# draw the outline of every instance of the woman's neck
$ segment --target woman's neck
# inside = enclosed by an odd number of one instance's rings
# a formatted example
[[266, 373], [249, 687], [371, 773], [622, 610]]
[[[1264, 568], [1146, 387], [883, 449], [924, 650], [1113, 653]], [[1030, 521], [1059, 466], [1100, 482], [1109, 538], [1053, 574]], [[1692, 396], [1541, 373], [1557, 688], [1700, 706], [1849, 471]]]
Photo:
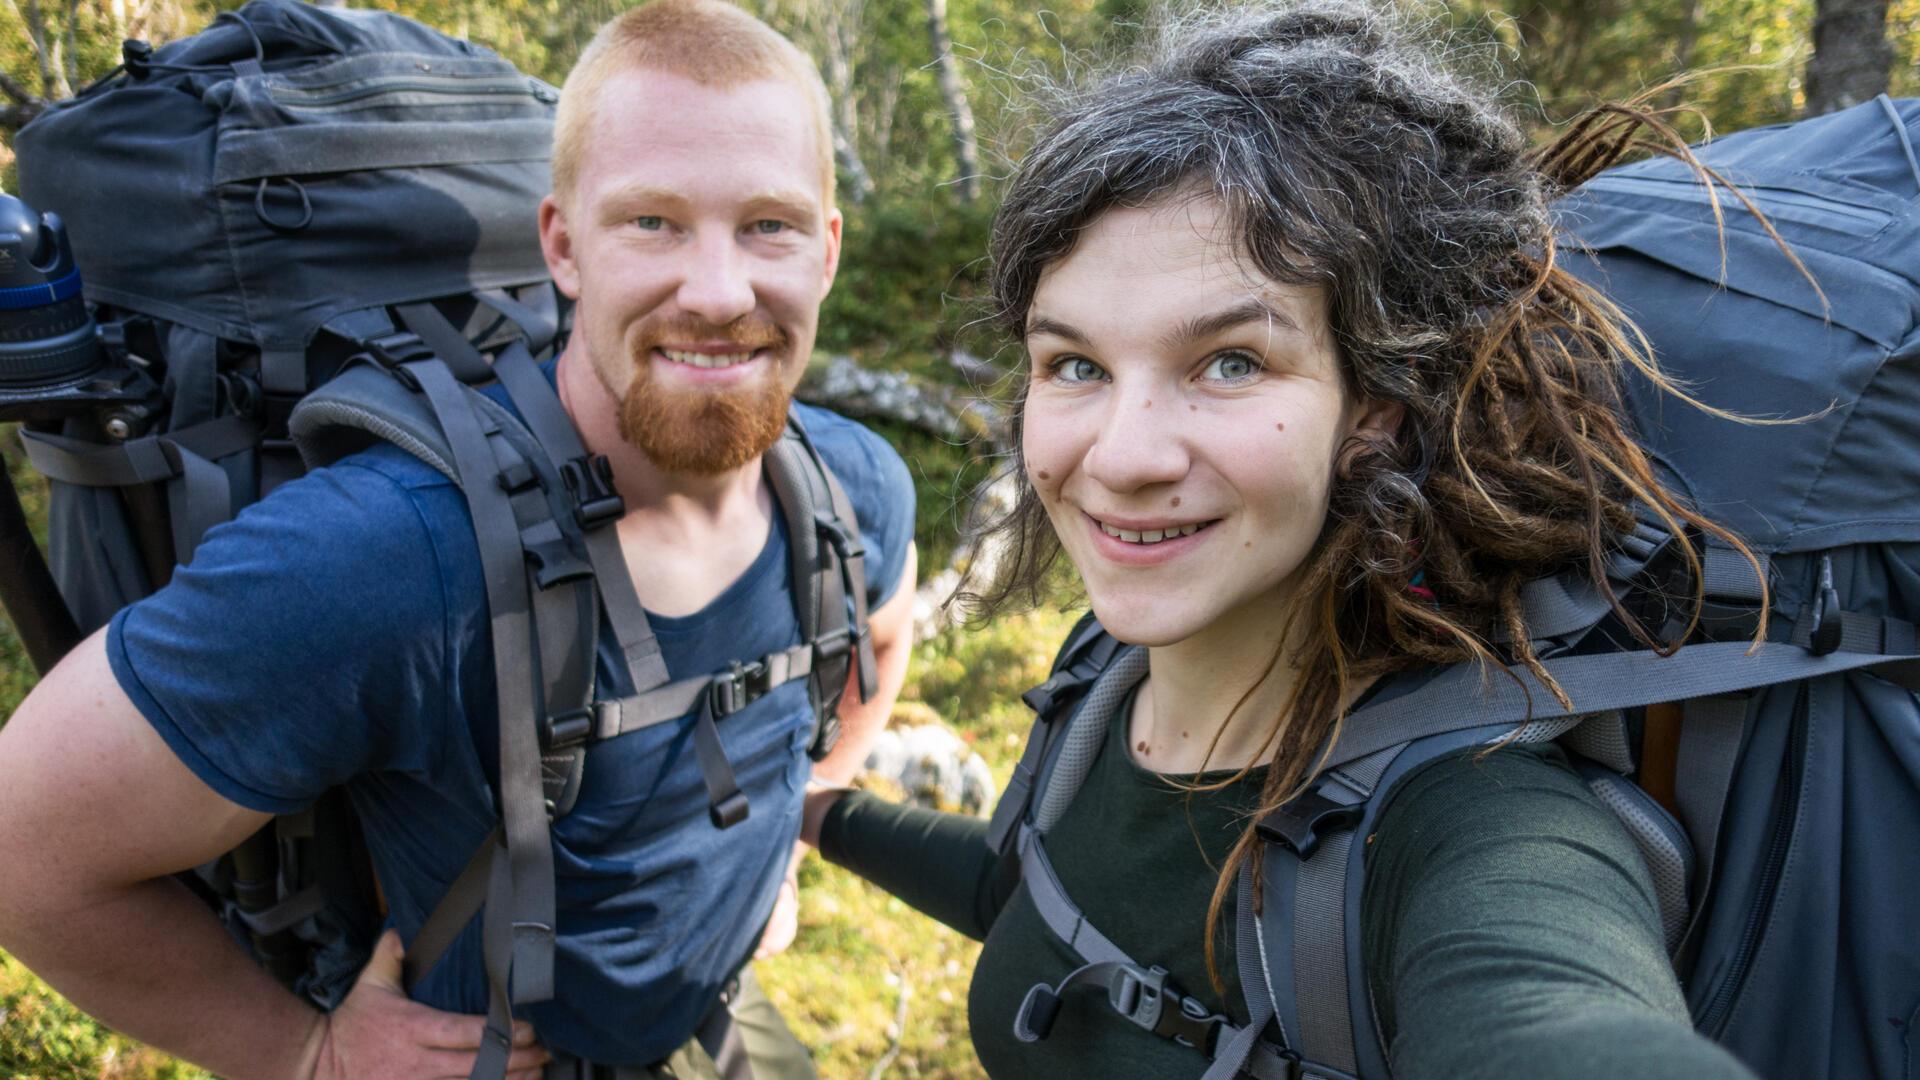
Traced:
[[1173, 774], [1236, 768], [1272, 757], [1269, 739], [1275, 719], [1284, 711], [1299, 675], [1281, 644], [1282, 626], [1270, 607], [1263, 610], [1225, 616], [1199, 633], [1180, 642], [1149, 648], [1149, 675], [1135, 699], [1128, 741], [1135, 761], [1146, 769]]

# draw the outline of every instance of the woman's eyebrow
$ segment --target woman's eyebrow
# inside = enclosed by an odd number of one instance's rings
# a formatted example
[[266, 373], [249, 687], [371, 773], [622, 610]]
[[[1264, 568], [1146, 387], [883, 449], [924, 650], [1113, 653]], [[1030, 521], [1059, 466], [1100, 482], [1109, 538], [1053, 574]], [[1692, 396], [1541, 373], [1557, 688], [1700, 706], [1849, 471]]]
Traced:
[[1233, 305], [1216, 312], [1188, 319], [1162, 339], [1163, 345], [1171, 350], [1176, 350], [1252, 322], [1259, 322], [1284, 328], [1298, 334], [1305, 333], [1300, 326], [1286, 313], [1259, 297], [1248, 297]]
[[1025, 336], [1030, 337], [1044, 334], [1061, 338], [1083, 345], [1089, 341], [1084, 333], [1071, 325], [1046, 316], [1037, 316], [1029, 321], [1025, 329]]

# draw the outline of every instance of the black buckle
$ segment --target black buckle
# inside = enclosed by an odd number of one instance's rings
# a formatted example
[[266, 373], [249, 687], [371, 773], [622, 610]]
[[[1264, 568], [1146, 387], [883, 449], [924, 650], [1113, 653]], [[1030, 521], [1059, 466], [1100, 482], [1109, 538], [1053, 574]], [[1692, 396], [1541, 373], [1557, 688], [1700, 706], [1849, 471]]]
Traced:
[[852, 634], [848, 628], [843, 627], [835, 631], [821, 635], [812, 644], [816, 668], [823, 666], [827, 662], [839, 660], [847, 655], [851, 651]]
[[624, 501], [614, 489], [610, 461], [603, 455], [588, 455], [567, 461], [560, 466], [560, 474], [574, 502], [574, 518], [581, 528], [589, 531], [623, 516], [625, 510]]
[[735, 660], [726, 671], [713, 676], [708, 689], [709, 705], [713, 718], [717, 720], [742, 710], [766, 692], [767, 666], [762, 660], [749, 665]]
[[1331, 800], [1317, 790], [1309, 790], [1283, 805], [1257, 824], [1256, 831], [1263, 840], [1288, 847], [1302, 860], [1310, 858], [1326, 835], [1338, 830], [1356, 826], [1364, 814], [1364, 804], [1344, 804]]
[[749, 815], [749, 807], [747, 798], [739, 791], [735, 791], [718, 804], [709, 806], [710, 821], [718, 829], [726, 829], [745, 821]]
[[388, 368], [395, 368], [406, 363], [434, 357], [433, 351], [423, 340], [413, 333], [402, 331], [367, 340], [362, 343], [368, 356]]
[[538, 728], [540, 745], [543, 751], [554, 751], [568, 749], [588, 741], [594, 729], [594, 712], [590, 707], [563, 712], [543, 718]]
[[1227, 1018], [1209, 1013], [1203, 1004], [1183, 993], [1164, 968], [1157, 966], [1144, 970], [1131, 966], [1118, 969], [1109, 985], [1109, 1004], [1132, 1023], [1157, 1035], [1212, 1054], [1214, 1039]]
[[1813, 656], [1824, 656], [1837, 651], [1843, 641], [1844, 623], [1840, 598], [1835, 585], [1831, 556], [1824, 553], [1821, 558], [1817, 597], [1814, 601], [1814, 608], [1810, 630], [1809, 650]]

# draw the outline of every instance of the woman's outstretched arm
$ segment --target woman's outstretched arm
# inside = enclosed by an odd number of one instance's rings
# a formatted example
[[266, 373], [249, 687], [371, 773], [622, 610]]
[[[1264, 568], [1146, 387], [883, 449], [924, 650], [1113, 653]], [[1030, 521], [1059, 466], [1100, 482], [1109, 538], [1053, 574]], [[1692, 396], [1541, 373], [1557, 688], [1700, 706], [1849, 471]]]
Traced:
[[1483, 757], [1473, 751], [1434, 762], [1401, 782], [1370, 840], [1363, 918], [1367, 966], [1396, 1078], [1528, 1076], [1547, 1080], [1604, 1077], [1752, 1080], [1737, 1059], [1693, 1031], [1684, 998], [1666, 954], [1653, 888], [1634, 841], [1552, 748], [1513, 747]]
[[805, 836], [816, 841], [823, 856], [885, 889], [918, 910], [975, 939], [983, 939], [1015, 883], [1011, 876], [999, 874], [999, 860], [986, 844], [986, 819], [894, 804], [862, 792], [816, 791], [808, 796]]

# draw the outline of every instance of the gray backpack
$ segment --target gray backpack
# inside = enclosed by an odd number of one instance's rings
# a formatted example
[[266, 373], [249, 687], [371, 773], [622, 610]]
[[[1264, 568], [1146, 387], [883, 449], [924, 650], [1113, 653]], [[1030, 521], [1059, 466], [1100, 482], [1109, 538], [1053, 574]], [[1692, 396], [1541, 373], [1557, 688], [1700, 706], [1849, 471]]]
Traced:
[[[800, 646], [671, 683], [610, 525], [625, 513], [605, 458], [587, 453], [537, 360], [556, 351], [568, 316], [539, 256], [534, 210], [546, 192], [555, 92], [487, 51], [384, 12], [321, 9], [289, 0], [255, 0], [198, 35], [155, 50], [129, 41], [123, 71], [50, 109], [21, 132], [17, 145], [27, 201], [64, 219], [112, 364], [74, 388], [60, 424], [29, 424], [21, 433], [33, 464], [51, 480], [51, 557], [59, 588], [83, 633], [162, 585], [208, 531], [281, 483], [380, 441], [402, 448], [459, 484], [475, 524], [494, 636], [501, 820], [408, 948], [408, 983], [418, 980], [481, 909], [492, 1030], [473, 1075], [503, 1072], [512, 1005], [552, 996], [554, 892], [550, 822], [571, 810], [592, 743], [689, 715], [714, 827], [727, 828], [748, 815], [716, 726], [778, 685], [805, 679], [816, 719], [812, 753], [822, 756], [837, 736], [836, 706], [852, 671], [863, 697], [874, 690], [862, 547], [851, 504], [795, 419], [764, 461], [787, 527]], [[350, 987], [380, 925], [378, 902], [352, 812], [337, 791], [302, 813], [281, 817], [233, 853], [189, 878], [263, 963], [295, 990], [329, 1007]], [[637, 695], [620, 701], [594, 700], [594, 643], [604, 621], [619, 643]]]
[[[1365, 837], [1400, 777], [1439, 755], [1502, 740], [1559, 742], [1639, 844], [1655, 883], [1668, 943], [1697, 1028], [1765, 1077], [1916, 1077], [1920, 1055], [1920, 648], [1920, 165], [1913, 148], [1920, 102], [1881, 98], [1838, 114], [1729, 136], [1697, 149], [1700, 157], [1750, 196], [1821, 284], [1824, 300], [1737, 203], [1724, 207], [1726, 263], [1722, 266], [1712, 197], [1680, 163], [1661, 158], [1608, 171], [1559, 204], [1572, 268], [1609, 294], [1644, 329], [1666, 371], [1723, 409], [1770, 418], [1831, 411], [1800, 425], [1751, 427], [1713, 419], [1636, 380], [1627, 387], [1630, 416], [1669, 484], [1749, 543], [1765, 566], [1772, 604], [1768, 641], [1752, 649], [1761, 589], [1748, 563], [1730, 548], [1705, 546], [1705, 618], [1690, 643], [1668, 658], [1640, 649], [1590, 583], [1575, 575], [1533, 583], [1525, 599], [1535, 647], [1580, 711], [1568, 716], [1530, 675], [1484, 680], [1469, 666], [1397, 678], [1351, 715], [1311, 788], [1260, 823], [1264, 905], [1255, 911], [1250, 871], [1239, 880], [1238, 973], [1252, 1016], [1215, 1015], [1084, 920], [1047, 861], [1046, 836], [1086, 776], [1115, 709], [1145, 672], [1145, 651], [1121, 646], [1089, 619], [1067, 640], [1049, 680], [1028, 696], [1040, 718], [993, 823], [989, 841], [1011, 860], [1045, 922], [1084, 962], [1059, 985], [1035, 987], [1020, 1010], [1016, 1035], [1044, 1039], [1075, 989], [1098, 988], [1115, 1017], [1195, 1047], [1207, 1079], [1389, 1076], [1358, 941]], [[1609, 572], [1616, 593], [1648, 626], [1661, 626], [1667, 596], [1692, 594], [1666, 534], [1647, 523], [1619, 540]], [[1676, 817], [1636, 786], [1646, 706], [1681, 703]]]

